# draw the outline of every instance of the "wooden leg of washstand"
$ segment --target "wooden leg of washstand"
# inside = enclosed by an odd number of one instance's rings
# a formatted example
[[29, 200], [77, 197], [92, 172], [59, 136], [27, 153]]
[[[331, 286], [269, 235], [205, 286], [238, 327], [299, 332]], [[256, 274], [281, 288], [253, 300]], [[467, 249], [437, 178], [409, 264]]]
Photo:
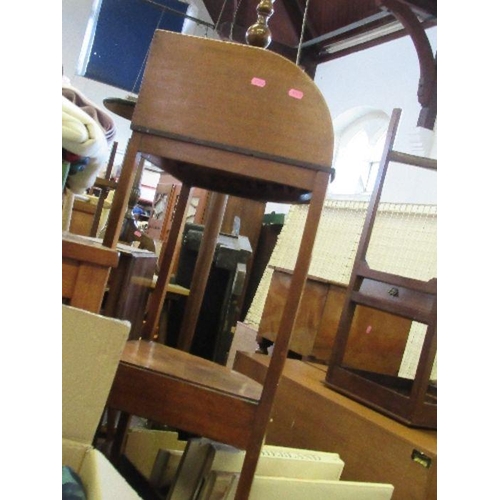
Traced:
[[207, 216], [207, 220], [203, 233], [198, 256], [192, 278], [190, 288], [190, 292], [187, 300], [179, 335], [177, 348], [189, 352], [191, 347], [207, 283], [211, 268], [217, 242], [218, 235], [219, 235], [228, 198], [228, 195], [214, 192], [211, 196]]
[[299, 250], [285, 306], [278, 329], [277, 336], [262, 393], [266, 395], [260, 401], [252, 428], [236, 493], [235, 500], [248, 500], [262, 446], [265, 441], [266, 432], [271, 416], [276, 394], [281, 376], [284, 368], [291, 338], [307, 277], [316, 235], [328, 183], [328, 173], [318, 172], [316, 180], [316, 184], [309, 207]]

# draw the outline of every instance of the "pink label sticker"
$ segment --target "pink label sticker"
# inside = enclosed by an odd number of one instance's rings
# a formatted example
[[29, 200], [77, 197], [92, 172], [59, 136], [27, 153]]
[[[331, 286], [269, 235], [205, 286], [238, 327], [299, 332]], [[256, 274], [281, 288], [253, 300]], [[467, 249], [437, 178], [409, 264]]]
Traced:
[[288, 93], [289, 96], [298, 99], [302, 99], [303, 95], [303, 92], [299, 90], [295, 89], [290, 89]]
[[366, 330], [366, 332], [367, 334], [371, 333], [372, 329], [372, 327], [373, 326], [369, 325]]
[[251, 84], [259, 87], [263, 87], [266, 85], [266, 81], [263, 79], [257, 77], [253, 77], [251, 81]]

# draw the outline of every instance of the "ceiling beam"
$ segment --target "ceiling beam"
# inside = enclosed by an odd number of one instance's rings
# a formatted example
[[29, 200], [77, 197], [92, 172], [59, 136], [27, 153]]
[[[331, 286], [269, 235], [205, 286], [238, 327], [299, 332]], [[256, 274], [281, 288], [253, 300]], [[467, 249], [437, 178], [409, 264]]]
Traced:
[[303, 43], [302, 47], [307, 47], [315, 45], [320, 44], [324, 46], [326, 42], [335, 37], [346, 33], [359, 28], [366, 26], [375, 21], [386, 18], [390, 16], [390, 14], [384, 11], [371, 16], [365, 18], [358, 21], [332, 31], [310, 39]]
[[[302, 6], [300, 0], [282, 0], [282, 4], [289, 17], [297, 37], [297, 40], [300, 40], [301, 33], [304, 20], [305, 4]], [[310, 38], [316, 38], [319, 34], [312, 24], [310, 19], [306, 18], [305, 22], [304, 37], [309, 39]]]
[[437, 0], [399, 0], [403, 3], [410, 7], [413, 12], [422, 16], [432, 16], [433, 18], [437, 18]]
[[412, 40], [416, 50], [420, 67], [420, 76], [417, 93], [418, 100], [422, 108], [418, 119], [417, 126], [433, 130], [437, 112], [437, 60], [434, 56], [429, 40], [417, 16], [407, 4], [408, 3], [401, 0], [376, 0], [377, 4], [383, 8], [387, 8], [406, 29]]

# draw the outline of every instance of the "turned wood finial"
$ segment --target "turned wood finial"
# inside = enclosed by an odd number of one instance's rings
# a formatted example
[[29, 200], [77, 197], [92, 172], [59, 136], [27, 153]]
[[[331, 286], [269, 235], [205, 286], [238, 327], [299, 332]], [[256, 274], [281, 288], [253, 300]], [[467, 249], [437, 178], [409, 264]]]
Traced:
[[261, 0], [256, 8], [257, 12], [257, 22], [248, 28], [246, 35], [246, 44], [263, 48], [267, 48], [271, 42], [272, 37], [271, 32], [268, 26], [268, 20], [274, 12], [273, 7], [274, 0]]

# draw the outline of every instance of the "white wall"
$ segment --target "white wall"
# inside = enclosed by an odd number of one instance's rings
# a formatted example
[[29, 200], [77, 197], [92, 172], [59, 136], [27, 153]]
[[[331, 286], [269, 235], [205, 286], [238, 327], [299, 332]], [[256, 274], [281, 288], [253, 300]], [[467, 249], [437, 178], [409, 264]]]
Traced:
[[[383, 111], [389, 116], [394, 108], [402, 108], [402, 113], [395, 148], [405, 153], [418, 154], [414, 147], [415, 134], [419, 132], [416, 128], [420, 107], [417, 98], [417, 92], [420, 75], [418, 59], [411, 38], [407, 36], [318, 66], [315, 79], [328, 104], [333, 120], [347, 110], [360, 106], [369, 106]], [[384, 198], [389, 201], [424, 203], [435, 203], [437, 198], [435, 174], [423, 171], [414, 167], [390, 168], [385, 185]], [[437, 28], [429, 28], [427, 33], [433, 52], [436, 53], [437, 37]], [[429, 156], [436, 157], [436, 147], [427, 152]]]

